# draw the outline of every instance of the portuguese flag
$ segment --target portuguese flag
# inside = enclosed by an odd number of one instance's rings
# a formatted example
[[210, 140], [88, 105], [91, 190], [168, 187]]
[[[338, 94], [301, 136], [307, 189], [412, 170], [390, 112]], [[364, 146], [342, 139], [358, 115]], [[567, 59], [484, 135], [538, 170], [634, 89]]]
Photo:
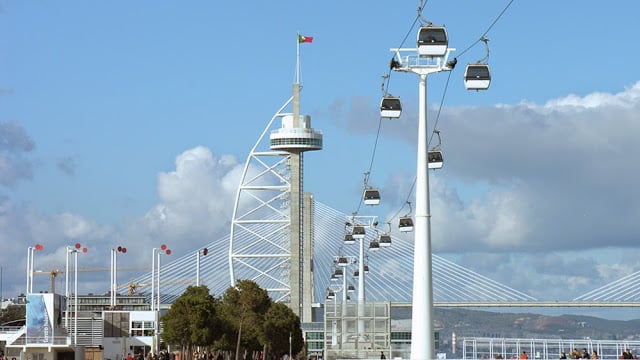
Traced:
[[298, 42], [301, 43], [312, 43], [313, 41], [313, 37], [306, 36], [300, 35], [298, 35]]

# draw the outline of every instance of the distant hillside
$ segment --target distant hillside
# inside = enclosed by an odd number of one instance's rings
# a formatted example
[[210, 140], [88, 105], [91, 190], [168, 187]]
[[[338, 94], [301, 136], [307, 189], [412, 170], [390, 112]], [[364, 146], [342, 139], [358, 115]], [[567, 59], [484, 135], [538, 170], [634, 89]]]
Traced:
[[[572, 315], [550, 316], [528, 313], [506, 313], [461, 309], [446, 309], [434, 308], [435, 327], [440, 331], [441, 346], [449, 343], [454, 331], [458, 339], [465, 337], [524, 338], [575, 339], [582, 339], [586, 338], [604, 340], [640, 340], [640, 319], [625, 321], [609, 320], [588, 316]], [[393, 319], [411, 319], [410, 309], [394, 310]]]

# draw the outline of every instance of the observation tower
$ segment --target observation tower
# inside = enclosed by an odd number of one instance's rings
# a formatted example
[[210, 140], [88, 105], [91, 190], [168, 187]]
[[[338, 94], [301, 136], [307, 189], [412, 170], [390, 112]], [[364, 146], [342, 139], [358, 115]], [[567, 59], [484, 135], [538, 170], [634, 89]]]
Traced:
[[309, 309], [313, 297], [311, 269], [312, 253], [312, 238], [304, 230], [305, 218], [309, 222], [311, 218], [305, 215], [303, 183], [303, 168], [304, 158], [303, 153], [306, 151], [321, 150], [323, 137], [322, 133], [311, 128], [311, 117], [307, 115], [301, 115], [299, 101], [300, 85], [297, 81], [293, 85], [293, 113], [284, 115], [282, 119], [282, 127], [272, 132], [270, 136], [270, 149], [275, 150], [281, 150], [289, 153], [290, 190], [289, 197], [290, 224], [289, 228], [290, 254], [290, 263], [289, 280], [291, 288], [290, 299], [290, 308], [302, 319], [307, 317], [303, 315], [305, 309]]
[[[242, 176], [234, 208], [230, 238], [229, 267], [232, 286], [240, 279], [254, 280], [260, 287], [267, 290], [274, 301], [285, 303], [304, 321], [311, 321], [311, 304], [313, 300], [312, 246], [313, 232], [313, 204], [312, 195], [303, 193], [303, 152], [323, 149], [323, 133], [311, 127], [311, 117], [300, 113], [300, 55], [298, 42], [296, 73], [292, 96], [274, 115], [248, 157]], [[267, 133], [272, 127], [276, 119], [280, 119], [281, 127], [269, 132], [269, 150], [258, 150], [265, 141]], [[291, 104], [291, 112], [284, 111]]]

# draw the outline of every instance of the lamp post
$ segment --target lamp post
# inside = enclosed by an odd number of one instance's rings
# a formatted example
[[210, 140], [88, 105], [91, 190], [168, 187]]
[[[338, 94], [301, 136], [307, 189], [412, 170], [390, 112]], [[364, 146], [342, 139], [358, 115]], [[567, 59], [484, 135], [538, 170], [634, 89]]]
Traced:
[[[74, 254], [74, 321], [73, 342], [74, 346], [77, 345], [77, 331], [78, 309], [78, 258], [77, 256], [79, 251], [85, 253], [89, 250], [85, 247], [82, 247], [81, 243], [76, 243], [74, 247], [66, 247], [66, 272], [68, 275], [69, 259], [69, 255], [70, 253]], [[68, 326], [68, 304], [67, 306], [67, 315], [66, 317], [65, 326]], [[65, 285], [66, 291], [68, 298], [68, 277], [67, 275], [66, 287]]]
[[[393, 71], [413, 73], [419, 75], [419, 100], [417, 166], [416, 175], [416, 203], [414, 233], [415, 237], [414, 242], [413, 294], [412, 303], [412, 320], [411, 359], [418, 360], [434, 359], [435, 355], [435, 346], [433, 316], [433, 298], [431, 241], [428, 160], [428, 132], [426, 112], [427, 82], [427, 76], [432, 73], [447, 71], [451, 71], [456, 63], [448, 63], [447, 58], [453, 49], [448, 47], [444, 56], [421, 56], [415, 47], [414, 49], [390, 49], [395, 53]], [[402, 58], [402, 52], [411, 54]]]
[[208, 248], [204, 248], [196, 252], [196, 286], [200, 286], [200, 269], [201, 265], [200, 260], [201, 252], [204, 257], [208, 254]]
[[33, 292], [33, 283], [34, 263], [34, 259], [35, 251], [40, 251], [44, 248], [42, 244], [37, 244], [34, 246], [29, 246], [27, 253], [27, 277], [26, 290], [26, 294], [29, 294]]
[[111, 249], [111, 284], [110, 299], [110, 303], [111, 309], [115, 309], [117, 302], [116, 291], [117, 293], [117, 254], [120, 253], [124, 254], [128, 250], [122, 246], [118, 246], [117, 248]]
[[[151, 284], [152, 291], [151, 298], [151, 310], [155, 311], [154, 318], [155, 316], [154, 329], [154, 343], [153, 350], [156, 355], [159, 351], [159, 325], [160, 297], [160, 255], [162, 254], [171, 255], [171, 250], [163, 243], [160, 248], [152, 248], [152, 261]], [[158, 287], [154, 294], [154, 287]], [[156, 281], [156, 285], [154, 285], [154, 280]], [[154, 301], [154, 295], [157, 297]]]

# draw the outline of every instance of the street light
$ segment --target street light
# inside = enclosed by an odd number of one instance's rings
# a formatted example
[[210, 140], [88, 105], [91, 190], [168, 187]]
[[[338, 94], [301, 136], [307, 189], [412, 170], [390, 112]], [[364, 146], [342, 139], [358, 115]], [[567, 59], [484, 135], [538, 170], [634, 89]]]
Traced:
[[208, 248], [204, 248], [196, 252], [196, 286], [200, 286], [200, 254], [202, 253], [203, 256], [206, 256], [208, 253]]
[[41, 244], [37, 244], [34, 246], [29, 246], [27, 253], [27, 277], [26, 290], [26, 294], [29, 294], [33, 292], [33, 284], [34, 262], [34, 257], [35, 251], [41, 251], [45, 248]]
[[74, 254], [74, 330], [73, 335], [74, 339], [73, 344], [77, 346], [77, 331], [78, 309], [78, 260], [77, 256], [79, 251], [85, 253], [89, 250], [85, 247], [82, 247], [81, 243], [77, 243], [72, 247], [66, 246], [66, 266], [65, 271], [67, 275], [66, 278], [65, 290], [67, 299], [67, 315], [65, 318], [65, 326], [68, 327], [68, 296], [68, 292], [69, 255], [70, 253]]
[[[152, 261], [151, 284], [152, 291], [151, 298], [151, 310], [155, 312], [154, 337], [154, 344], [153, 348], [156, 355], [159, 351], [159, 327], [160, 295], [160, 255], [162, 254], [171, 255], [171, 250], [163, 243], [160, 248], [152, 248]], [[157, 286], [157, 294], [154, 294], [154, 287]], [[155, 305], [154, 303], [154, 295], [158, 298]], [[154, 280], [157, 280], [156, 286], [154, 286]], [[157, 265], [157, 275], [156, 272], [156, 263]]]
[[412, 320], [411, 359], [422, 360], [435, 358], [435, 346], [433, 316], [433, 297], [431, 241], [428, 163], [428, 132], [426, 112], [426, 100], [427, 94], [426, 87], [428, 75], [435, 72], [451, 71], [455, 65], [455, 61], [447, 62], [449, 54], [456, 49], [448, 48], [448, 43], [444, 45], [442, 53], [425, 55], [420, 47], [411, 49], [390, 49], [395, 53], [392, 63], [392, 71], [412, 73], [419, 75], [419, 112], [416, 184], [416, 204], [414, 232], [414, 252]]
[[110, 303], [111, 309], [115, 309], [117, 301], [116, 295], [117, 287], [117, 253], [122, 253], [123, 254], [127, 252], [126, 248], [122, 246], [118, 246], [117, 248], [111, 249], [111, 284], [110, 299]]

